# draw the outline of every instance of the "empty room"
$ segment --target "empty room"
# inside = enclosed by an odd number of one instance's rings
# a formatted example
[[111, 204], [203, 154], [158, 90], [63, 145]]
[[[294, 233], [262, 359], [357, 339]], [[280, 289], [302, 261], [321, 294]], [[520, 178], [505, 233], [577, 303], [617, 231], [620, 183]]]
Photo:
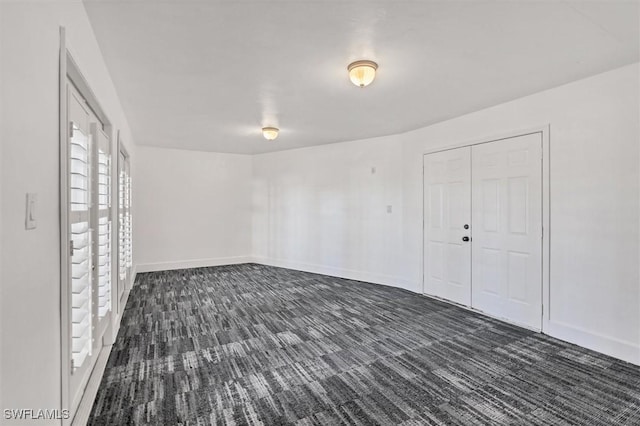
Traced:
[[640, 425], [640, 1], [387, 0], [0, 0], [0, 425], [302, 425], [580, 425]]

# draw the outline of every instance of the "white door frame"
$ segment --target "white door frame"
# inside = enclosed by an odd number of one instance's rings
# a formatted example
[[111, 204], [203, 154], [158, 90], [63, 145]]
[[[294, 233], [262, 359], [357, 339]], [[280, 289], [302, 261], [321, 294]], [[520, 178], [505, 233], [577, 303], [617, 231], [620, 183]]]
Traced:
[[[424, 262], [425, 223], [424, 198], [424, 156], [429, 154], [502, 140], [537, 133], [541, 133], [542, 143], [542, 227], [543, 231], [542, 242], [542, 313], [542, 327], [540, 331], [544, 332], [549, 329], [550, 311], [550, 192], [550, 123], [530, 128], [511, 131], [487, 137], [445, 145], [434, 149], [422, 151], [422, 255], [421, 259], [422, 275], [422, 294], [427, 297], [436, 298], [424, 293], [424, 271], [425, 267]], [[463, 306], [463, 308], [486, 315], [488, 315], [471, 307]], [[446, 302], [449, 302], [443, 299], [435, 298]], [[503, 321], [505, 318], [497, 318]]]
[[[61, 333], [60, 337], [61, 347], [61, 410], [69, 410], [71, 402], [69, 396], [70, 386], [71, 360], [69, 346], [71, 329], [69, 320], [70, 304], [68, 255], [70, 251], [70, 244], [67, 237], [69, 232], [68, 195], [66, 187], [69, 172], [67, 162], [69, 129], [67, 111], [67, 79], [71, 80], [76, 88], [82, 95], [93, 112], [104, 125], [104, 132], [108, 135], [113, 153], [113, 127], [80, 69], [74, 60], [67, 44], [65, 27], [60, 27], [59, 74], [59, 159], [60, 230], [60, 281]], [[70, 417], [61, 419], [63, 426], [70, 425], [75, 414], [70, 412]], [[113, 174], [111, 184], [113, 188]]]

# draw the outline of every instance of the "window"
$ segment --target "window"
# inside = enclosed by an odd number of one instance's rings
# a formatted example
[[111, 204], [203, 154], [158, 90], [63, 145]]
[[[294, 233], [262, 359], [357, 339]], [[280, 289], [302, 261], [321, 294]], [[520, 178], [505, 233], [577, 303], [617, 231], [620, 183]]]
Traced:
[[118, 259], [119, 263], [118, 268], [119, 272], [118, 289], [118, 294], [119, 300], [123, 300], [127, 285], [131, 285], [132, 253], [132, 228], [131, 205], [131, 181], [129, 159], [128, 155], [125, 149], [121, 145], [118, 160], [118, 184], [119, 188], [118, 213], [118, 224], [119, 248]]
[[63, 293], [67, 298], [63, 304], [66, 314], [68, 337], [65, 342], [69, 358], [69, 391], [71, 412], [75, 412], [101, 349], [104, 334], [111, 322], [112, 300], [112, 228], [111, 189], [112, 175], [111, 142], [102, 123], [72, 81], [68, 80], [66, 86], [67, 135], [65, 149], [66, 159], [66, 210], [63, 214], [63, 235], [67, 235], [69, 250], [63, 270], [67, 270], [66, 289]]
[[111, 270], [112, 266], [111, 233], [112, 228], [111, 213], [111, 155], [110, 142], [106, 134], [95, 125], [92, 132], [96, 139], [96, 147], [94, 154], [95, 171], [94, 176], [94, 187], [97, 198], [97, 205], [95, 211], [95, 222], [96, 256], [97, 264], [95, 280], [98, 287], [98, 316], [101, 321], [111, 310]]
[[90, 154], [91, 146], [89, 132], [89, 112], [85, 107], [82, 99], [76, 91], [70, 85], [69, 100], [69, 117], [70, 123], [69, 146], [69, 191], [70, 267], [71, 295], [71, 343], [72, 369], [76, 370], [82, 367], [92, 351], [92, 273], [92, 254], [91, 247], [90, 214], [91, 193], [90, 188]]

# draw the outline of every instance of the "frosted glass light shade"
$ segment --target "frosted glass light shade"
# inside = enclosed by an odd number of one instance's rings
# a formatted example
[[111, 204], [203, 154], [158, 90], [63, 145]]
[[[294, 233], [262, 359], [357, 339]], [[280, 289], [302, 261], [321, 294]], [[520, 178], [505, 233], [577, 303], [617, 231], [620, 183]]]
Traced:
[[352, 83], [359, 87], [363, 87], [367, 86], [372, 83], [375, 78], [376, 72], [378, 65], [374, 62], [366, 60], [361, 60], [352, 63], [348, 66], [349, 76]]
[[274, 140], [276, 139], [278, 135], [279, 129], [274, 127], [264, 127], [263, 129], [262, 127], [262, 132], [265, 139], [270, 140]]

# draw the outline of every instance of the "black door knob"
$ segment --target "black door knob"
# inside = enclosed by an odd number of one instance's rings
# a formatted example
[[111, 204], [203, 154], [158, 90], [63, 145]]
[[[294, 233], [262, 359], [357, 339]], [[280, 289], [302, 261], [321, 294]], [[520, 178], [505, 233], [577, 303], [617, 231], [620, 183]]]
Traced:
[[470, 241], [470, 238], [467, 236], [463, 236], [462, 239], [462, 241], [466, 242]]
[[465, 228], [463, 229], [469, 229], [469, 225], [467, 224], [466, 223], [463, 227]]

